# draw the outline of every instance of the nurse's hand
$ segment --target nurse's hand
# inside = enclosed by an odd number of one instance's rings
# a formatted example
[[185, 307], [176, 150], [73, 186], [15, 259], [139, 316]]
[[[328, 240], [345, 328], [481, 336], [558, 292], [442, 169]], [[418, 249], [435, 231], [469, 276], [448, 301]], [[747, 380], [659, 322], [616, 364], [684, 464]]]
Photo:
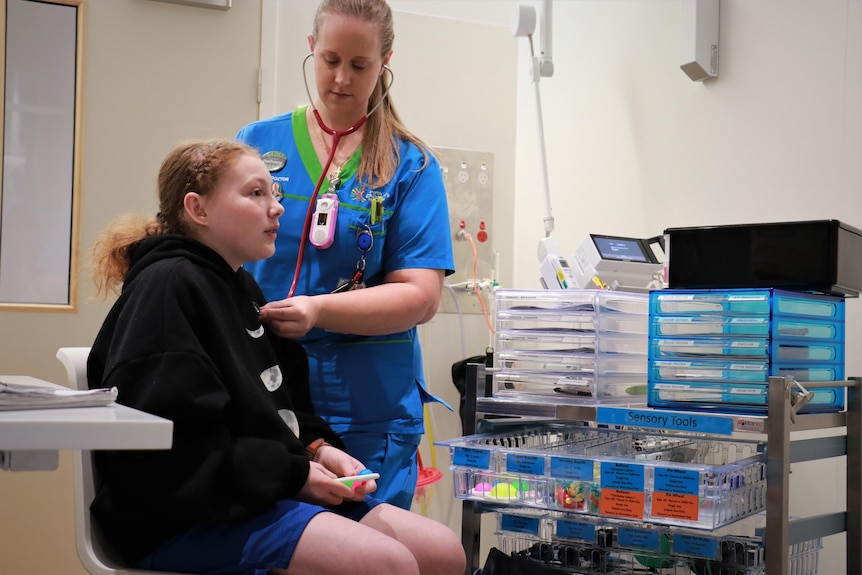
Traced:
[[260, 318], [277, 336], [293, 339], [297, 339], [303, 336], [315, 326], [319, 311], [313, 297], [305, 296], [297, 296], [286, 299], [267, 303], [260, 311]]

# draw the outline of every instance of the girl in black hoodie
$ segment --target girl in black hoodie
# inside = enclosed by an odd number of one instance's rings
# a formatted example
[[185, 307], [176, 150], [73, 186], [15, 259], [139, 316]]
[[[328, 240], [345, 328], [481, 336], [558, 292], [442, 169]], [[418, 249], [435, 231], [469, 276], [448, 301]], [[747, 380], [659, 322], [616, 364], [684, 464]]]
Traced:
[[119, 403], [174, 421], [173, 448], [166, 451], [108, 451], [95, 453], [99, 485], [91, 510], [107, 537], [129, 563], [145, 569], [210, 574], [422, 574], [461, 575], [465, 568], [465, 554], [455, 534], [442, 524], [382, 502], [369, 495], [376, 487], [374, 480], [347, 486], [335, 478], [360, 474], [363, 464], [343, 451], [343, 442], [313, 411], [308, 388], [308, 365], [304, 350], [296, 342], [275, 336], [258, 320], [259, 308], [266, 303], [259, 287], [241, 265], [272, 256], [282, 207], [272, 194], [272, 178], [257, 152], [241, 143], [221, 140], [186, 142], [168, 154], [159, 172], [159, 211], [154, 219], [119, 218], [99, 237], [92, 259], [99, 293], [121, 292], [95, 340], [87, 366], [90, 388], [117, 387]]

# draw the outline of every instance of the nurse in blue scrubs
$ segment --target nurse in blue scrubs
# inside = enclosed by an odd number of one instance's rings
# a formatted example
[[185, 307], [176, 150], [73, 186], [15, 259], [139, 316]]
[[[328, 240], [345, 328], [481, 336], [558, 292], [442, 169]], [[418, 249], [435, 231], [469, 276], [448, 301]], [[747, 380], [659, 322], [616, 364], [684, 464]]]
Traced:
[[244, 266], [260, 284], [270, 303], [262, 308], [261, 317], [278, 335], [301, 339], [309, 355], [312, 399], [316, 411], [343, 437], [349, 452], [379, 474], [377, 497], [409, 510], [418, 477], [417, 451], [424, 429], [423, 403], [437, 400], [426, 391], [417, 326], [432, 319], [438, 308], [445, 276], [454, 272], [447, 202], [440, 166], [428, 146], [407, 130], [400, 120], [388, 92], [395, 77], [389, 67], [394, 37], [392, 13], [385, 0], [323, 0], [318, 8], [308, 40], [311, 52], [303, 65], [312, 70], [316, 95], [308, 106], [242, 127], [236, 137], [258, 149], [265, 159], [284, 209], [274, 257]]

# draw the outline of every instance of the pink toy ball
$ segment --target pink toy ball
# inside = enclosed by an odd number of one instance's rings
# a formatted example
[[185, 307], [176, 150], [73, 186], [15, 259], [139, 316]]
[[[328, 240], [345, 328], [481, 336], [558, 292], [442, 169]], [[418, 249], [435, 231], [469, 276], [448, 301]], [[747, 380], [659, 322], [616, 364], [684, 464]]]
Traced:
[[487, 482], [481, 482], [476, 484], [472, 491], [473, 494], [483, 497], [487, 495], [493, 488], [491, 484]]

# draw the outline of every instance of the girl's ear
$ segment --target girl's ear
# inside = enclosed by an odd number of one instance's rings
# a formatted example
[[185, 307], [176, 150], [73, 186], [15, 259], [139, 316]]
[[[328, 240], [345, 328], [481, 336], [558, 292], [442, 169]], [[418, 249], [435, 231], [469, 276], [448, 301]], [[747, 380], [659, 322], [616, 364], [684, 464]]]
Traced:
[[195, 192], [188, 192], [183, 199], [183, 203], [186, 214], [190, 221], [198, 225], [207, 225], [207, 214], [202, 196]]

